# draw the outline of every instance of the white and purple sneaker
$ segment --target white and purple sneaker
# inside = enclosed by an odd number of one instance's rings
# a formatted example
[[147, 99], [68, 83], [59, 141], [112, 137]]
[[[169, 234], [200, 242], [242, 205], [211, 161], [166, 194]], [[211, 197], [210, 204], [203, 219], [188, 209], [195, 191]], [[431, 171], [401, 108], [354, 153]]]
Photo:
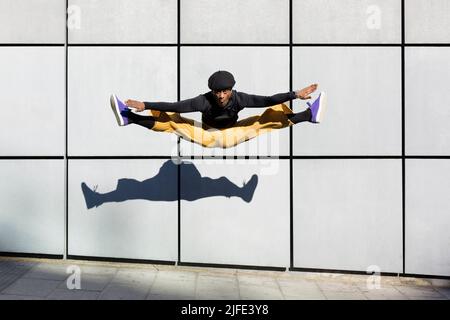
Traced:
[[310, 122], [315, 123], [319, 123], [322, 121], [326, 106], [325, 92], [320, 92], [319, 96], [312, 104], [308, 102], [307, 103], [312, 114]]
[[122, 101], [118, 99], [116, 95], [112, 94], [114, 95], [111, 95], [110, 100], [111, 107], [113, 111], [119, 126], [125, 126], [129, 124], [130, 122], [127, 115], [131, 111]]

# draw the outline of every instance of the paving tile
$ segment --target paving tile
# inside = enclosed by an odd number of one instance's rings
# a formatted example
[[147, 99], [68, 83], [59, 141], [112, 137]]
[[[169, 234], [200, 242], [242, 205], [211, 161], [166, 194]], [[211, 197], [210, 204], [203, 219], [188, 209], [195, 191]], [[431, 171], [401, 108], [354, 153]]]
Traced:
[[20, 278], [20, 276], [19, 274], [9, 273], [1, 273], [0, 276], [0, 292], [9, 286], [18, 279]]
[[349, 293], [356, 292], [360, 292], [359, 288], [355, 285], [350, 283], [338, 282], [334, 281], [332, 282], [316, 281], [317, 284], [324, 293], [327, 292], [345, 292]]
[[320, 296], [322, 293], [318, 285], [314, 281], [302, 280], [293, 280], [289, 281], [284, 279], [280, 280], [281, 279], [277, 280], [282, 292], [286, 296], [293, 296], [305, 294], [312, 295], [316, 294]]
[[6, 260], [4, 261], [0, 261], [0, 274], [3, 273], [7, 273], [22, 274], [26, 272], [32, 268], [38, 264], [36, 262], [20, 261], [18, 261]]
[[1, 273], [5, 273], [9, 272], [15, 268], [14, 264], [5, 262], [0, 262], [0, 275]]
[[[103, 291], [113, 278], [113, 275], [106, 275], [86, 274], [82, 273], [80, 277], [80, 288], [78, 288], [82, 290], [97, 291]], [[58, 289], [67, 289], [71, 291], [68, 286], [67, 281], [70, 281], [71, 286], [76, 284], [70, 280], [72, 279], [68, 279], [62, 282]]]
[[93, 291], [79, 290], [75, 289], [71, 290], [65, 289], [56, 289], [45, 299], [50, 300], [95, 300], [99, 297], [100, 293], [100, 292]]
[[446, 288], [450, 289], [450, 280], [444, 279], [429, 279], [430, 284], [435, 287], [439, 287]]
[[319, 291], [312, 291], [310, 292], [303, 292], [295, 294], [289, 295], [284, 294], [285, 299], [288, 300], [326, 300], [326, 296], [322, 293]]
[[450, 288], [439, 287], [435, 287], [435, 290], [439, 292], [440, 294], [444, 296], [448, 299], [450, 299]]
[[281, 292], [278, 287], [274, 288], [275, 287], [268, 287], [257, 285], [243, 285], [239, 284], [239, 290], [241, 299], [246, 300], [279, 300], [284, 298]]
[[[97, 275], [107, 275], [114, 276], [117, 272], [120, 269], [113, 267], [96, 266], [86, 265], [77, 265], [80, 269], [82, 274], [87, 274], [92, 275], [90, 274]], [[72, 264], [75, 265], [77, 264]]]
[[363, 293], [359, 292], [340, 292], [330, 291], [328, 292], [324, 292], [324, 294], [328, 300], [367, 300], [367, 298]]
[[199, 283], [203, 285], [212, 284], [210, 285], [221, 284], [233, 284], [237, 285], [238, 282], [236, 277], [221, 277], [205, 275], [199, 274], [198, 278], [196, 279], [197, 283]]
[[109, 284], [101, 293], [98, 299], [103, 300], [144, 300], [148, 294], [150, 288], [146, 286], [135, 286], [115, 284], [115, 285]]
[[197, 294], [195, 298], [197, 300], [239, 300], [240, 298], [239, 292], [237, 290], [235, 291], [225, 291], [216, 290], [212, 291], [202, 291], [198, 293]]
[[432, 299], [437, 298], [445, 298], [445, 296], [430, 286], [395, 286], [396, 289], [409, 298], [415, 298], [413, 299], [424, 298], [428, 298]]
[[199, 278], [197, 282], [196, 299], [203, 300], [236, 300], [240, 298], [239, 291], [239, 287], [236, 279], [222, 279], [215, 277], [202, 277], [201, 279]]
[[47, 296], [60, 285], [60, 281], [51, 280], [33, 279], [21, 278], [16, 281], [8, 287], [2, 291], [2, 294], [25, 295], [40, 297], [45, 297]]
[[196, 282], [193, 280], [187, 280], [179, 281], [165, 278], [167, 279], [157, 277], [151, 287], [149, 294], [153, 296], [178, 297], [176, 296], [185, 297], [190, 297], [193, 299], [195, 298], [195, 294]]
[[40, 297], [31, 296], [17, 295], [6, 295], [0, 294], [0, 300], [44, 300], [44, 298]]
[[197, 276], [197, 272], [193, 272], [185, 271], [181, 272], [173, 271], [168, 271], [164, 270], [162, 271], [158, 271], [157, 274], [158, 279], [177, 280], [195, 280]]
[[195, 300], [196, 298], [195, 294], [195, 290], [181, 290], [179, 291], [165, 291], [167, 292], [158, 291], [155, 293], [150, 292], [145, 299], [150, 300]]
[[442, 296], [438, 297], [419, 296], [410, 296], [412, 297], [407, 297], [408, 300], [443, 300], [448, 301], [449, 299], [445, 297]]
[[31, 268], [28, 272], [23, 275], [24, 278], [41, 279], [48, 280], [57, 280], [61, 281], [67, 279], [71, 274], [67, 272], [68, 270], [68, 266], [60, 264], [53, 265], [48, 263], [41, 263]]
[[408, 300], [408, 297], [398, 291], [389, 290], [377, 289], [376, 290], [366, 291], [362, 292], [367, 299], [372, 300]]
[[275, 278], [265, 276], [263, 277], [255, 275], [247, 275], [239, 274], [237, 275], [239, 283], [239, 284], [246, 285], [256, 285], [263, 286], [278, 287], [278, 285]]
[[181, 293], [174, 293], [172, 294], [163, 294], [159, 295], [155, 294], [149, 294], [146, 298], [146, 300], [194, 300], [195, 298], [194, 296], [190, 295], [184, 295]]
[[113, 279], [112, 280], [112, 284], [131, 284], [131, 285], [140, 283], [143, 284], [151, 285], [154, 281], [157, 275], [157, 271], [149, 270], [140, 270], [126, 269], [124, 270], [118, 270]]

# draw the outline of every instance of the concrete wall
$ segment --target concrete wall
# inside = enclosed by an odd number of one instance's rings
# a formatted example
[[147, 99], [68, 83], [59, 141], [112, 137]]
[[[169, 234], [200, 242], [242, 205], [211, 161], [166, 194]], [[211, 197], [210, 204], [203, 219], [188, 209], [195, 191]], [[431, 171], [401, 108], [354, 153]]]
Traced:
[[[161, 0], [68, 0], [68, 30], [65, 26], [66, 2], [57, 0], [0, 0], [0, 55], [2, 118], [0, 129], [0, 252], [149, 260], [251, 266], [365, 271], [372, 265], [382, 272], [450, 276], [449, 200], [450, 182], [450, 95], [446, 87], [450, 79], [449, 41], [450, 7], [447, 0], [407, 0], [377, 0], [313, 0], [240, 1], [182, 0]], [[320, 126], [307, 123], [266, 134], [230, 149], [205, 149], [177, 137], [134, 126], [118, 127], [109, 106], [109, 94], [146, 101], [176, 101], [207, 92], [207, 77], [218, 69], [234, 72], [237, 91], [265, 95], [299, 89], [316, 81], [328, 95], [328, 113]], [[296, 111], [305, 110], [305, 101], [295, 100], [291, 107]], [[240, 118], [258, 114], [262, 109], [242, 110]], [[251, 159], [215, 159], [222, 156], [255, 157]], [[184, 158], [181, 164], [170, 159], [179, 154]], [[200, 115], [193, 113], [184, 115], [200, 121]], [[189, 156], [205, 156], [209, 159], [193, 159]]]

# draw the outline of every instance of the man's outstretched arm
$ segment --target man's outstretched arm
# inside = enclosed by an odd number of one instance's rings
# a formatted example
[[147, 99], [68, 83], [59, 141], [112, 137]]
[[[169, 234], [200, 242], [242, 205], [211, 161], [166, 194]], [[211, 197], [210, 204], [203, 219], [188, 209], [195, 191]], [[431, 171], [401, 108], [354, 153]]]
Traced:
[[238, 93], [243, 96], [244, 103], [244, 107], [266, 107], [278, 104], [283, 103], [292, 99], [297, 99], [297, 98], [305, 100], [311, 98], [310, 94], [316, 90], [318, 85], [317, 84], [313, 84], [305, 88], [297, 91], [293, 91], [285, 93], [281, 93], [270, 96], [264, 96], [252, 95], [244, 93]]
[[182, 113], [199, 111], [203, 111], [206, 107], [206, 99], [201, 95], [197, 96], [197, 97], [176, 102], [142, 102], [130, 99], [125, 101], [125, 103], [128, 107], [136, 109], [136, 111], [140, 112], [146, 109], [150, 109], [160, 111], [173, 112]]

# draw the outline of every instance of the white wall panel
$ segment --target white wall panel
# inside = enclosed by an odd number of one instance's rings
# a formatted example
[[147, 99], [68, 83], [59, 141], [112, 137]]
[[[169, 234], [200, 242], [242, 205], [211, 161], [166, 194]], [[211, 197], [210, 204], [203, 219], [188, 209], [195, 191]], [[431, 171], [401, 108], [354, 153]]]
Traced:
[[65, 1], [59, 0], [2, 0], [0, 3], [0, 43], [65, 43], [65, 32], [66, 5]]
[[294, 267], [308, 268], [367, 271], [370, 266], [377, 266], [379, 272], [402, 272], [402, 177], [401, 160], [370, 159], [314, 160], [294, 160]]
[[2, 123], [0, 127], [0, 156], [60, 156], [64, 154], [65, 131], [65, 104], [64, 47], [0, 47], [0, 80], [1, 94], [0, 99], [2, 107]]
[[[69, 154], [80, 156], [94, 155], [98, 156], [137, 155], [167, 155], [176, 154], [176, 136], [157, 132], [135, 125], [119, 127], [110, 106], [110, 95], [114, 93], [122, 100], [131, 99], [143, 101], [176, 101], [177, 87], [176, 48], [144, 47], [72, 47], [69, 51]], [[149, 115], [148, 109], [140, 115]]]
[[94, 1], [90, 0], [69, 0], [69, 5], [71, 16], [69, 20], [71, 22], [69, 30], [69, 43], [177, 43], [177, 0], [98, 0]]
[[[222, 160], [213, 160], [192, 160], [181, 168], [181, 258], [182, 262], [213, 263], [285, 267], [289, 265], [289, 160]], [[250, 184], [243, 188], [243, 181], [248, 183], [253, 175], [257, 175], [257, 183], [255, 188], [249, 188]]]
[[293, 0], [293, 43], [401, 43], [401, 0], [303, 0], [297, 1]]
[[450, 43], [450, 2], [447, 0], [409, 0], [405, 2], [405, 31], [406, 43]]
[[10, 252], [63, 255], [64, 249], [64, 160], [0, 160], [0, 252]]
[[[294, 87], [301, 88], [312, 83], [319, 83], [318, 91], [312, 95], [312, 102], [318, 97], [318, 92], [323, 91], [327, 94], [327, 109], [321, 124], [301, 123], [293, 127], [294, 134], [293, 155], [401, 155], [401, 55], [400, 48], [378, 47], [294, 47], [293, 75]], [[300, 100], [295, 100], [294, 107], [296, 112], [303, 110], [305, 103]]]
[[225, 2], [218, 0], [185, 0], [180, 1], [181, 7], [181, 43], [289, 43], [289, 0], [249, 0], [229, 1]]
[[450, 155], [450, 93], [448, 89], [448, 84], [450, 80], [450, 48], [407, 48], [405, 54], [405, 129], [405, 147], [407, 155]]
[[[150, 159], [150, 160], [69, 160], [69, 230], [68, 245], [69, 255], [77, 255], [152, 260], [162, 260], [173, 261], [177, 259], [177, 169], [171, 160]], [[82, 187], [85, 183], [84, 192]]]
[[406, 164], [406, 204], [405, 235], [406, 245], [405, 249], [406, 273], [450, 276], [450, 237], [449, 233], [450, 227], [449, 209], [450, 205], [450, 161], [446, 159], [407, 159]]

